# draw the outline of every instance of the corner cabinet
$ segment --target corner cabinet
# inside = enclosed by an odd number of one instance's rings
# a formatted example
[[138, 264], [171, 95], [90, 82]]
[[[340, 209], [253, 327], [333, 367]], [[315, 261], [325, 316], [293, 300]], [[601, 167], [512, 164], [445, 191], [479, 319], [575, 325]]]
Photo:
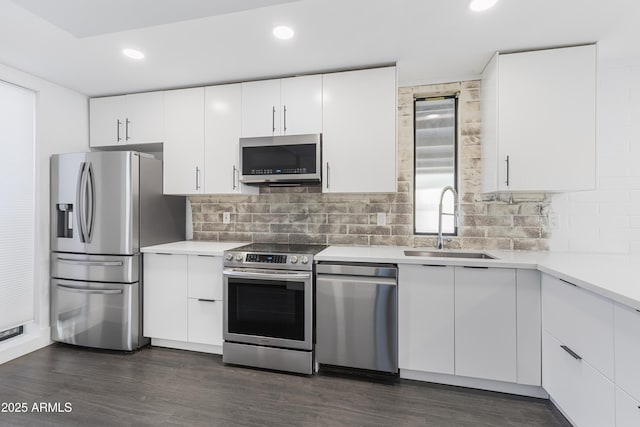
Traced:
[[396, 100], [397, 96], [395, 67], [380, 68], [327, 74], [323, 75], [323, 101], [322, 106], [323, 128], [323, 192], [337, 193], [348, 192], [395, 192], [397, 184], [396, 167]]
[[304, 134], [318, 133], [322, 132], [322, 75], [304, 76], [242, 83], [242, 137], [253, 137]]
[[163, 142], [163, 99], [162, 92], [143, 93], [90, 99], [90, 148], [104, 147], [123, 146], [134, 144], [156, 143]]
[[221, 354], [222, 349], [223, 307], [222, 272], [222, 256], [173, 254], [167, 253], [144, 253], [144, 308], [143, 313], [144, 335], [152, 339], [152, 345]]
[[497, 52], [483, 71], [481, 93], [483, 180], [482, 192], [556, 192], [594, 189], [596, 184], [595, 148], [596, 128], [596, 45], [582, 46], [503, 54]]

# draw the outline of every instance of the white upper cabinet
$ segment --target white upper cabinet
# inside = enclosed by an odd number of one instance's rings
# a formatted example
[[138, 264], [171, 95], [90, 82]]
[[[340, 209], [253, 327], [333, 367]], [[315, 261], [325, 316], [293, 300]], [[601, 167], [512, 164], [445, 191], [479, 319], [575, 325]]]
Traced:
[[161, 91], [145, 93], [90, 99], [90, 147], [101, 147], [136, 144], [157, 143], [163, 141], [163, 96]]
[[327, 74], [323, 75], [323, 153], [324, 161], [323, 192], [396, 192], [396, 67], [382, 68]]
[[232, 84], [228, 85], [213, 86], [205, 88], [205, 124], [204, 163], [205, 175], [204, 188], [207, 193], [220, 194], [251, 193], [258, 193], [258, 188], [244, 185], [239, 182], [239, 150], [238, 143], [241, 132], [241, 105], [242, 95], [241, 84]]
[[205, 104], [204, 106], [205, 88], [196, 88], [166, 91], [164, 95], [165, 114], [164, 129], [165, 138], [163, 168], [164, 194], [202, 194], [205, 190], [204, 185], [205, 179], [204, 162]]
[[322, 129], [322, 75], [312, 75], [299, 77], [242, 83], [242, 120], [241, 133], [242, 137], [255, 137], [281, 135], [320, 133]]
[[556, 192], [595, 189], [596, 63], [596, 45], [582, 46], [495, 55], [483, 72], [481, 98], [482, 130], [483, 192], [535, 191]]

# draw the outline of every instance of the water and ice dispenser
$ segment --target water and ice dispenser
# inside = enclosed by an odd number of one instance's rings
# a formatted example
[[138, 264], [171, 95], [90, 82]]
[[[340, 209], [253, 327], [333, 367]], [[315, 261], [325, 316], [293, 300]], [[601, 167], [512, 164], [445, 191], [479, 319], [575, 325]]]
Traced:
[[56, 223], [57, 231], [56, 235], [60, 238], [73, 238], [73, 204], [58, 203], [56, 206]]

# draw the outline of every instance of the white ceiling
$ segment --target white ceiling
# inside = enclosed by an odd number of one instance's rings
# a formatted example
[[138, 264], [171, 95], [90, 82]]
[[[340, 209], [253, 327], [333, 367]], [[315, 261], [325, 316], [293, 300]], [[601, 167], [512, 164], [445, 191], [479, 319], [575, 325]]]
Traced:
[[[501, 0], [494, 9], [479, 14], [468, 11], [468, 0], [315, 0], [283, 1], [238, 0], [232, 1], [188, 0], [0, 0], [0, 62], [92, 96], [202, 85], [397, 63], [399, 84], [432, 83], [476, 78], [495, 50], [518, 50], [599, 41], [599, 59], [606, 61], [640, 57], [640, 3], [636, 0]], [[291, 41], [274, 40], [271, 29], [280, 24], [291, 25], [297, 34]], [[132, 47], [143, 51], [147, 57], [138, 63], [121, 55], [123, 47]], [[39, 15], [19, 5], [38, 11]]]

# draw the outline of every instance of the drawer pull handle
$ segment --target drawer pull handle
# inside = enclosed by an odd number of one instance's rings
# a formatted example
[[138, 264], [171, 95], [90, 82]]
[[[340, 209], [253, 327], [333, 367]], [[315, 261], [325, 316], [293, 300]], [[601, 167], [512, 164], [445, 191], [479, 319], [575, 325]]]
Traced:
[[484, 266], [463, 266], [463, 268], [476, 269], [487, 269], [490, 267]]
[[447, 265], [440, 265], [426, 264], [422, 264], [422, 266], [427, 267], [447, 267]]
[[216, 302], [216, 300], [210, 299], [200, 299], [199, 297], [198, 301], [203, 302]]
[[574, 359], [578, 360], [582, 360], [582, 358], [576, 353], [568, 347], [564, 345], [561, 345], [561, 348], [571, 355]]
[[570, 285], [577, 287], [577, 285], [573, 283], [563, 279], [558, 279], [561, 281]]

